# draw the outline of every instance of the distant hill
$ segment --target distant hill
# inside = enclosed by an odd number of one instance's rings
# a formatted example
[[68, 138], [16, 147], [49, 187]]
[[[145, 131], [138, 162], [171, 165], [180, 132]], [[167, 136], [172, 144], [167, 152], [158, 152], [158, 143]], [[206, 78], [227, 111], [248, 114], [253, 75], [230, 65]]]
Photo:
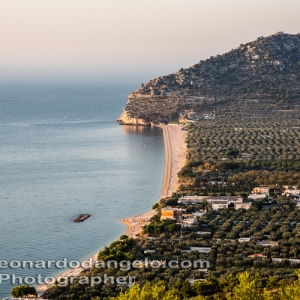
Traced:
[[190, 67], [169, 75], [155, 78], [144, 84], [130, 95], [124, 111], [118, 120], [122, 124], [136, 124], [147, 125], [154, 123], [187, 120], [191, 122], [203, 119], [226, 118], [236, 119], [241, 118], [279, 118], [298, 119], [300, 94], [300, 34], [291, 35], [280, 32], [268, 37], [260, 37], [254, 41], [240, 46], [222, 55], [213, 56]]

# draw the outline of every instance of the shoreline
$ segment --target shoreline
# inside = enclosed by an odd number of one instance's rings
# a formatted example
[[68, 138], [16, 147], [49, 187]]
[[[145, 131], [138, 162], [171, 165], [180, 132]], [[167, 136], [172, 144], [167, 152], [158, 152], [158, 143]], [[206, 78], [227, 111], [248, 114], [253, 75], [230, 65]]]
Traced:
[[[187, 135], [187, 131], [182, 131], [182, 125], [158, 125], [163, 131], [164, 138], [165, 152], [164, 176], [163, 183], [160, 195], [159, 200], [163, 198], [170, 197], [175, 190], [176, 192], [178, 185], [178, 178], [177, 174], [182, 168], [186, 160], [186, 149], [185, 140]], [[155, 210], [152, 210], [145, 213], [139, 215], [121, 219], [121, 222], [127, 226], [127, 230], [124, 234], [130, 237], [136, 237], [137, 234], [141, 233], [141, 225], [139, 221], [143, 220], [143, 223], [147, 223], [151, 217], [153, 217], [155, 213]]]
[[[178, 180], [177, 173], [180, 171], [184, 164], [186, 159], [186, 152], [185, 141], [187, 132], [181, 130], [182, 126], [180, 125], [158, 125], [163, 131], [164, 138], [165, 152], [164, 178], [159, 200], [166, 197], [171, 196], [173, 192], [177, 190]], [[142, 226], [148, 222], [155, 214], [156, 210], [154, 209], [138, 215], [125, 218], [120, 220], [123, 224], [127, 226], [127, 231], [123, 234], [134, 238], [142, 232]], [[54, 277], [57, 278], [63, 277], [78, 276], [84, 269], [81, 267], [69, 269]], [[43, 292], [52, 286], [44, 284], [36, 287], [38, 292]], [[97, 260], [99, 252], [103, 249], [100, 249], [99, 251], [88, 258], [86, 260], [92, 259], [93, 262]]]
[[160, 196], [160, 200], [162, 198], [170, 197], [173, 192], [177, 191], [178, 187], [178, 173], [184, 165], [186, 161], [186, 145], [185, 141], [187, 136], [187, 131], [180, 130], [184, 127], [181, 125], [174, 125], [159, 125], [160, 128], [162, 128], [164, 136], [165, 150], [166, 156], [164, 174], [164, 180], [163, 185]]

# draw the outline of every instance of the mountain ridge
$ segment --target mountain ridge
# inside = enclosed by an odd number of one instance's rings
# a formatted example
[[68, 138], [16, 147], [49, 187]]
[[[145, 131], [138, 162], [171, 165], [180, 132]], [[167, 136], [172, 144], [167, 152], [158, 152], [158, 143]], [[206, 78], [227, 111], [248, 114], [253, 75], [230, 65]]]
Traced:
[[247, 118], [274, 117], [280, 117], [297, 118], [299, 111], [298, 103], [300, 99], [300, 34], [286, 34], [282, 32], [278, 32], [273, 35], [266, 37], [260, 37], [254, 41], [239, 46], [222, 55], [212, 56], [189, 67], [168, 75], [152, 79], [129, 95], [128, 101], [122, 114], [117, 121], [121, 124], [140, 125], [148, 125], [181, 120], [194, 122], [200, 119], [226, 117], [235, 118], [240, 117]]

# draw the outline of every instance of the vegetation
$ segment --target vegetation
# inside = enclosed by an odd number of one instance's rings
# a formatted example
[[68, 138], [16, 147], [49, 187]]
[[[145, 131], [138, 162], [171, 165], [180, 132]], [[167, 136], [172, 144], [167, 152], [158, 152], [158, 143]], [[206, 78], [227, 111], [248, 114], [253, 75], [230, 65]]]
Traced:
[[152, 286], [150, 282], [149, 282], [145, 284], [142, 288], [138, 285], [133, 286], [133, 287], [124, 293], [121, 293], [118, 297], [114, 298], [111, 298], [111, 300], [134, 300], [138, 299], [145, 300], [179, 300], [181, 299], [179, 291], [176, 289], [168, 290], [164, 281], [160, 281]]
[[[130, 253], [130, 259], [168, 262], [173, 259], [179, 263], [186, 260], [193, 261], [198, 260], [209, 261], [210, 265], [207, 273], [197, 271], [199, 267], [177, 268], [145, 266], [141, 268], [125, 270], [112, 267], [88, 270], [83, 273], [84, 276], [115, 276], [136, 277], [137, 286], [127, 294], [119, 297], [128, 297], [146, 292], [152, 293], [148, 286], [142, 287], [148, 282], [156, 283], [163, 280], [167, 288], [165, 292], [181, 299], [186, 299], [186, 297], [207, 296], [217, 293], [224, 296], [230, 287], [235, 286], [241, 273], [247, 271], [250, 277], [260, 276], [262, 282], [266, 288], [270, 276], [283, 285], [292, 282], [296, 277], [294, 272], [300, 265], [297, 261], [292, 264], [289, 260], [300, 256], [300, 230], [297, 224], [300, 220], [300, 211], [295, 209], [295, 202], [288, 198], [281, 197], [273, 201], [270, 210], [262, 210], [262, 201], [254, 202], [252, 208], [246, 211], [232, 208], [216, 211], [212, 211], [209, 204], [205, 204], [208, 211], [204, 216], [198, 218], [198, 223], [181, 231], [171, 231], [165, 225], [169, 222], [160, 222], [155, 216], [150, 223], [151, 227], [157, 223], [161, 233], [153, 232], [150, 237], [140, 237], [134, 240], [124, 237], [124, 240], [115, 242], [99, 254], [99, 260], [120, 260], [123, 256], [119, 253], [120, 249], [125, 249], [124, 253]], [[55, 286], [47, 291], [46, 297], [52, 299], [89, 299], [96, 296], [106, 299], [117, 296], [122, 290], [126, 290], [126, 286], [119, 286], [115, 284], [100, 284], [93, 287], [86, 285], [79, 285], [76, 279], [74, 284], [66, 287]], [[188, 250], [190, 246], [210, 247], [211, 251], [207, 255], [196, 251], [192, 251], [185, 253], [180, 250]], [[257, 242], [262, 239], [267, 239], [278, 242], [278, 246], [264, 247]], [[252, 237], [251, 241], [242, 243], [237, 240], [241, 237]], [[210, 231], [212, 236], [204, 236], [197, 234], [197, 231]], [[190, 286], [187, 279], [204, 280], [195, 282], [194, 286]], [[261, 254], [264, 256], [252, 257], [248, 256], [255, 254]], [[184, 290], [190, 291], [185, 296], [182, 294]], [[187, 210], [191, 211], [195, 208], [186, 206]], [[255, 289], [261, 288], [261, 284], [255, 285]], [[144, 231], [148, 230], [149, 226], [145, 226]], [[116, 298], [120, 299], [134, 299], [132, 298]], [[179, 293], [175, 292], [177, 287]]]
[[208, 59], [199, 62], [188, 68], [182, 69], [172, 74], [152, 79], [129, 96], [129, 100], [125, 108], [126, 114], [132, 118], [138, 118], [150, 123], [168, 122], [182, 120], [181, 116], [190, 122], [206, 119], [214, 119], [224, 123], [234, 121], [279, 120], [283, 121], [290, 120], [295, 120], [299, 119], [300, 79], [300, 34], [292, 35], [279, 33], [266, 37], [259, 37], [255, 41], [244, 44], [222, 55], [212, 56]]
[[[229, 124], [223, 124], [205, 121], [190, 125], [187, 141], [187, 145], [189, 149], [188, 156], [188, 163], [179, 173], [182, 185], [182, 191], [187, 193], [190, 189], [191, 193], [198, 192], [228, 193], [241, 192], [248, 192], [254, 187], [260, 185], [284, 184], [289, 185], [293, 184], [300, 185], [300, 122], [287, 122], [283, 123], [273, 122], [233, 122]], [[221, 182], [221, 185], [212, 184], [212, 182]]]
[[[199, 300], [226, 299], [260, 299], [265, 300], [300, 299], [300, 258], [300, 214], [295, 197], [288, 197], [281, 194], [282, 185], [300, 185], [300, 125], [298, 121], [280, 122], [232, 122], [224, 125], [211, 120], [196, 123], [189, 126], [187, 164], [179, 173], [181, 188], [169, 198], [162, 199], [154, 206], [158, 213], [143, 228], [143, 234], [135, 239], [123, 236], [99, 253], [98, 259], [107, 262], [114, 260], [141, 261], [141, 267], [124, 269], [108, 265], [104, 267], [84, 271], [81, 275], [90, 276], [135, 277], [134, 284], [101, 283], [94, 286], [80, 284], [75, 278], [74, 284], [63, 287], [56, 284], [45, 293], [45, 298], [65, 300], [82, 299], [120, 300], [131, 299], [195, 299]], [[184, 205], [177, 201], [180, 195], [238, 195], [252, 204], [248, 210], [242, 209], [236, 210], [233, 205], [225, 209], [213, 210], [212, 205], [204, 201], [200, 203]], [[200, 210], [205, 213], [196, 219], [196, 223], [185, 226], [173, 220], [160, 220], [161, 209], [166, 206], [180, 208], [186, 211], [187, 217]], [[251, 200], [246, 197], [253, 188], [262, 184], [275, 185], [271, 199]], [[203, 265], [181, 265], [185, 261], [194, 262], [201, 260]], [[207, 253], [191, 249], [191, 247], [205, 247], [210, 249]], [[170, 260], [178, 263], [178, 268], [169, 267]], [[159, 262], [160, 266], [148, 265], [146, 261]], [[262, 241], [269, 241], [263, 245]]]
[[257, 274], [251, 275], [247, 272], [242, 273], [237, 276], [230, 276], [224, 280], [219, 280], [216, 278], [211, 278], [201, 281], [196, 282], [193, 286], [189, 286], [182, 282], [177, 281], [175, 287], [168, 290], [164, 282], [160, 281], [152, 286], [150, 283], [145, 284], [142, 288], [137, 285], [134, 286], [129, 290], [115, 298], [110, 299], [117, 300], [179, 300], [183, 299], [204, 300], [214, 299], [241, 300], [249, 299], [262, 300], [285, 300], [289, 299], [300, 300], [300, 271], [296, 271], [298, 279], [291, 283], [283, 282], [278, 281], [272, 277], [265, 281]]
[[35, 296], [36, 296], [36, 289], [27, 285], [23, 286], [19, 286], [15, 287], [11, 290], [11, 293], [12, 297], [16, 298], [21, 297], [26, 297], [30, 295]]
[[178, 224], [176, 224], [176, 221], [172, 220], [167, 220], [161, 221], [157, 218], [153, 217], [155, 218], [152, 218], [151, 222], [143, 227], [143, 233], [147, 234], [158, 235], [162, 233], [166, 233], [167, 232], [172, 233], [177, 232], [181, 230], [181, 226]]
[[[201, 281], [197, 281], [192, 285], [185, 281], [178, 279], [172, 288], [168, 287], [165, 282], [161, 280], [153, 284], [148, 282], [141, 286], [137, 284], [124, 292], [122, 292], [116, 297], [106, 298], [112, 300], [181, 300], [185, 299], [196, 300], [211, 300], [215, 299], [224, 300], [243, 300], [248, 299], [271, 300], [284, 300], [289, 299], [300, 300], [300, 272], [298, 269], [295, 273], [295, 280], [291, 281], [285, 280], [280, 281], [275, 278], [271, 277], [265, 280], [258, 274], [252, 275], [247, 271], [236, 276], [231, 275], [224, 279], [219, 279], [215, 277], [211, 277]], [[100, 299], [97, 297], [92, 297], [91, 300]], [[85, 297], [79, 297], [79, 299], [90, 299]], [[72, 299], [76, 299], [74, 293]], [[61, 297], [59, 299], [65, 299]]]
[[[117, 283], [81, 284], [78, 279], [66, 286], [60, 286], [58, 281], [45, 294], [45, 298], [63, 300], [121, 300], [130, 299], [156, 300], [211, 299], [230, 300], [256, 299], [271, 300], [300, 299], [300, 214], [295, 197], [288, 197], [281, 194], [283, 185], [300, 185], [300, 36], [279, 33], [268, 37], [259, 37], [255, 41], [240, 45], [224, 54], [213, 56], [172, 74], [152, 79], [130, 95], [125, 110], [129, 122], [136, 117], [141, 123], [180, 122], [188, 121], [187, 163], [179, 173], [180, 190], [170, 198], [161, 200], [152, 206], [158, 213], [143, 228], [141, 235], [134, 239], [124, 235], [99, 252], [98, 259], [106, 263], [104, 267], [96, 267], [83, 271], [81, 275], [89, 277], [95, 276], [116, 278], [120, 276], [136, 278], [134, 283], [124, 284]], [[213, 210], [211, 205], [205, 201], [192, 205], [179, 204], [178, 200], [181, 195], [241, 196], [243, 200], [252, 204], [248, 210], [241, 209], [237, 210], [232, 206], [225, 209]], [[274, 185], [277, 189], [269, 199], [252, 200], [247, 197], [253, 188], [262, 185]], [[172, 206], [186, 211], [178, 220], [160, 220], [161, 209], [166, 206]], [[11, 290], [12, 297], [22, 297], [37, 293], [34, 287], [18, 286]], [[113, 261], [126, 261], [131, 263], [136, 260], [142, 263], [140, 267], [121, 268], [107, 263]], [[199, 260], [206, 261], [204, 265], [180, 265], [185, 261], [195, 262]], [[177, 262], [180, 267], [167, 267], [170, 261]], [[206, 247], [207, 251], [191, 250], [191, 247]], [[179, 223], [186, 219], [195, 219], [195, 223]], [[148, 265], [146, 261], [159, 262], [161, 266]], [[147, 33], [142, 33], [138, 40], [147, 39]], [[253, 9], [258, 11], [263, 8], [253, 4]], [[180, 16], [174, 16], [174, 20], [180, 23]], [[265, 246], [261, 241], [269, 241]]]
[[108, 261], [111, 260], [119, 261], [124, 260], [129, 260], [131, 261], [135, 259], [135, 255], [130, 251], [133, 245], [134, 246], [136, 242], [134, 239], [129, 239], [126, 235], [122, 235], [120, 240], [115, 242], [111, 243], [109, 247], [105, 247], [104, 250], [101, 251], [98, 256], [98, 260]]

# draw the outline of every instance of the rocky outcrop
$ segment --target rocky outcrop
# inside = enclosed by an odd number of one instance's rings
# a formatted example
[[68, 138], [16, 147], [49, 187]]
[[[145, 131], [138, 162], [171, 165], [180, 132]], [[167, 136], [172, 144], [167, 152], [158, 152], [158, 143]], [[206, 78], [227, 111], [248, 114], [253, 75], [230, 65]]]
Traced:
[[118, 121], [120, 125], [131, 125], [146, 126], [150, 126], [151, 124], [150, 122], [146, 122], [146, 121], [140, 118], [132, 117], [129, 115], [126, 109], [124, 109], [123, 113], [121, 115], [117, 120]]
[[74, 221], [76, 223], [82, 222], [89, 218], [91, 216], [88, 214], [82, 214], [78, 216]]
[[163, 123], [167, 123], [178, 118], [177, 114], [179, 109], [178, 104], [180, 102], [180, 98], [176, 97], [172, 97], [157, 95], [150, 95], [140, 94], [136, 92], [129, 95], [129, 99], [123, 112], [117, 121], [122, 125], [137, 125], [148, 126]]

